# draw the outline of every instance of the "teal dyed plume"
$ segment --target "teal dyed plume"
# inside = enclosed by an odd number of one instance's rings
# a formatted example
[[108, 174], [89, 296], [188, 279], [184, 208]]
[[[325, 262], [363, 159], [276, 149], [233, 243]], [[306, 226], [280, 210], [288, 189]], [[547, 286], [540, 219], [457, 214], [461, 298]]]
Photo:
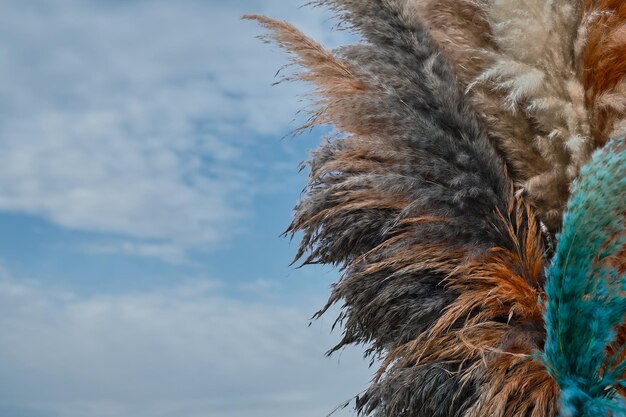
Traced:
[[626, 209], [626, 138], [612, 139], [608, 146], [595, 153], [590, 163], [582, 170], [580, 180], [576, 182], [563, 222], [563, 228], [554, 260], [548, 271], [548, 280], [546, 285], [547, 305], [546, 318], [547, 338], [543, 360], [550, 373], [561, 388], [561, 417], [577, 417], [626, 416], [626, 400], [617, 393], [617, 387], [624, 384], [622, 377], [626, 364], [618, 359], [619, 351], [614, 355], [607, 354], [607, 348], [616, 339], [616, 327], [622, 323], [626, 312], [626, 277], [618, 273], [614, 256], [621, 251], [626, 243], [625, 223]]

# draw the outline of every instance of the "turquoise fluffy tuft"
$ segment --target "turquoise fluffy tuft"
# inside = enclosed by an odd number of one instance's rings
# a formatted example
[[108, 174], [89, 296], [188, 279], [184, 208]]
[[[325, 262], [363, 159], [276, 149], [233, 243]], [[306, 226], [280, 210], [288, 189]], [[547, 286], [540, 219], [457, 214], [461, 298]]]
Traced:
[[551, 375], [561, 387], [561, 417], [577, 417], [626, 416], [626, 400], [618, 394], [618, 387], [624, 384], [622, 377], [626, 368], [626, 362], [619, 358], [621, 351], [609, 355], [607, 348], [616, 340], [616, 327], [623, 323], [626, 310], [626, 276], [620, 275], [614, 257], [626, 246], [626, 138], [615, 138], [604, 148], [596, 152], [591, 161], [582, 170], [580, 178], [575, 184], [563, 221], [563, 227], [554, 259], [548, 270], [546, 288], [547, 303], [545, 316], [547, 335], [543, 361]]

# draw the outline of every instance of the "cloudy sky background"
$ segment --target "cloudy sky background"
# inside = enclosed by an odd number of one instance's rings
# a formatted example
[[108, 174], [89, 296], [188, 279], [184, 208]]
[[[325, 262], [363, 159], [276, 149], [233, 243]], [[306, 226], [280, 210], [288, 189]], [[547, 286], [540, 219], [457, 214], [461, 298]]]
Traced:
[[328, 360], [322, 356], [340, 337], [330, 333], [334, 313], [308, 327], [309, 317], [323, 304], [337, 272], [321, 268], [288, 268], [297, 244], [278, 237], [287, 225], [306, 178], [296, 168], [322, 132], [283, 139], [298, 123], [293, 114], [304, 105], [297, 96], [306, 90], [297, 85], [271, 86], [276, 70], [285, 63], [283, 54], [253, 38], [261, 31], [252, 23], [238, 20], [243, 13], [255, 12], [286, 18], [326, 45], [335, 46], [347, 40], [348, 34], [329, 30], [334, 24], [323, 11], [301, 7], [300, 0], [47, 0], [3, 0], [0, 4], [0, 253], [0, 417], [323, 417], [366, 386], [371, 374], [357, 349], [345, 351]]

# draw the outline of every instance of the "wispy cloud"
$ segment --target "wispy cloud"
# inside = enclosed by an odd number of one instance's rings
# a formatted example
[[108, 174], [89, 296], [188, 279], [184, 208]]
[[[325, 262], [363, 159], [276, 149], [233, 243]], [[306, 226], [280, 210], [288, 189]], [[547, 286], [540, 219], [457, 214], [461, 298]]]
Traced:
[[225, 295], [229, 285], [211, 281], [193, 281], [171, 288], [139, 294], [101, 295], [86, 299], [73, 294], [15, 280], [2, 273], [0, 277], [0, 365], [3, 375], [0, 385], [0, 414], [66, 417], [261, 417], [322, 417], [367, 385], [367, 372], [358, 352], [349, 351], [341, 355], [341, 367], [337, 366], [337, 359], [324, 359], [323, 350], [333, 345], [326, 326], [306, 327], [310, 310], [244, 302]]
[[[297, 87], [269, 88], [272, 74], [285, 62], [282, 56], [254, 40], [259, 29], [238, 19], [243, 12], [258, 11], [286, 17], [298, 10], [294, 3], [279, 0], [218, 2], [179, 1], [67, 1], [54, 3], [7, 1], [0, 5], [0, 32], [3, 38], [0, 96], [0, 209], [39, 215], [68, 228], [119, 235], [151, 245], [174, 245], [183, 248], [209, 248], [236, 232], [241, 219], [248, 215], [255, 188], [274, 164], [278, 166], [285, 161], [258, 161], [256, 150], [261, 136], [285, 134], [296, 104]], [[309, 32], [320, 33], [330, 24], [319, 11], [298, 12], [300, 22]]]
[[[69, 229], [103, 233], [91, 242], [81, 239], [80, 249], [91, 253], [120, 254], [157, 258], [175, 264], [187, 264], [189, 252], [213, 248], [241, 230], [243, 220], [252, 215], [256, 188], [278, 179], [301, 158], [276, 139], [276, 156], [260, 160], [261, 141], [286, 134], [297, 103], [298, 86], [269, 87], [275, 71], [286, 62], [281, 54], [253, 39], [260, 31], [253, 23], [238, 21], [242, 13], [257, 12], [290, 19], [318, 39], [335, 46], [344, 34], [328, 35], [328, 16], [316, 9], [300, 10], [296, 2], [282, 0], [182, 1], [65, 0], [61, 2], [7, 0], [0, 3], [0, 60], [0, 210], [33, 214]], [[314, 306], [287, 307], [287, 290], [266, 279], [250, 282], [194, 280], [142, 293], [84, 296], [77, 292], [14, 279], [0, 270], [0, 416], [57, 417], [321, 417], [366, 385], [368, 374], [358, 352], [341, 354], [342, 367], [322, 355], [334, 343], [327, 326], [306, 327]]]
[[151, 258], [157, 258], [174, 265], [192, 265], [193, 263], [186, 254], [183, 248], [175, 244], [163, 243], [157, 243], [155, 244], [130, 241], [114, 241], [116, 242], [106, 243], [88, 244], [78, 248], [86, 253], [95, 254], [123, 254], [127, 255]]

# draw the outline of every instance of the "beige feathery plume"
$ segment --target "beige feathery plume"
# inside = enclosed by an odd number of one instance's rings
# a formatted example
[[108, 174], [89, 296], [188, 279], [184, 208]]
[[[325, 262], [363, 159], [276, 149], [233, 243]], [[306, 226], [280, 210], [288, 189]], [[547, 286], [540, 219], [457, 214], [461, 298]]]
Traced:
[[585, 101], [585, 90], [580, 80], [583, 69], [582, 58], [586, 37], [586, 26], [583, 17], [583, 0], [570, 1], [526, 0], [474, 0], [474, 4], [482, 10], [489, 24], [497, 50], [486, 50], [493, 58], [493, 63], [477, 77], [472, 87], [484, 84], [503, 94], [501, 104], [512, 113], [522, 113], [530, 120], [539, 133], [526, 139], [535, 143], [543, 157], [549, 164], [546, 170], [530, 179], [525, 185], [526, 191], [534, 205], [538, 207], [541, 217], [551, 230], [559, 229], [562, 213], [569, 195], [569, 186], [596, 146], [591, 134], [590, 117]]

